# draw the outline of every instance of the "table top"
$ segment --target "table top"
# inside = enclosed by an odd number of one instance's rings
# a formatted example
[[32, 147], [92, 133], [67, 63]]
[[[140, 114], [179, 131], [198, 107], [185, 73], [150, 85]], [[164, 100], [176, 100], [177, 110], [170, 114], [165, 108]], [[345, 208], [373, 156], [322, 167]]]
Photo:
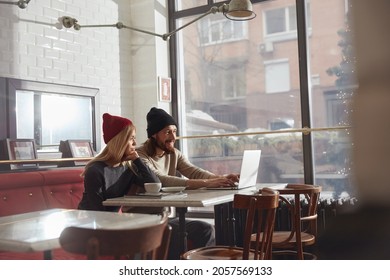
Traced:
[[25, 252], [44, 251], [62, 247], [59, 245], [59, 237], [64, 227], [73, 226], [98, 229], [97, 228], [111, 229], [132, 228], [142, 227], [155, 224], [161, 221], [161, 216], [157, 215], [126, 213], [120, 213], [66, 209], [51, 209], [49, 210], [39, 211], [22, 214], [0, 217], [0, 250], [19, 252]]
[[117, 206], [152, 207], [163, 207], [167, 206], [174, 207], [208, 207], [233, 201], [235, 194], [255, 194], [260, 188], [267, 187], [271, 187], [278, 190], [285, 187], [285, 184], [278, 184], [259, 184], [253, 187], [237, 190], [209, 190], [205, 189], [187, 190], [183, 191], [188, 196], [166, 196], [162, 198], [143, 196], [127, 196], [109, 199], [108, 199], [102, 203], [106, 206]]

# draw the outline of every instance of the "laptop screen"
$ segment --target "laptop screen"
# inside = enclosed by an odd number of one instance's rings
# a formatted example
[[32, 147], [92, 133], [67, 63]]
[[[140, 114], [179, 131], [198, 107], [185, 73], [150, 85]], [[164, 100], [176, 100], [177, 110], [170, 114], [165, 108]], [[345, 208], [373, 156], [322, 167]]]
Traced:
[[261, 153], [261, 150], [245, 150], [244, 152], [241, 166], [240, 177], [238, 188], [244, 188], [248, 187], [253, 186], [257, 183], [257, 178], [259, 169]]

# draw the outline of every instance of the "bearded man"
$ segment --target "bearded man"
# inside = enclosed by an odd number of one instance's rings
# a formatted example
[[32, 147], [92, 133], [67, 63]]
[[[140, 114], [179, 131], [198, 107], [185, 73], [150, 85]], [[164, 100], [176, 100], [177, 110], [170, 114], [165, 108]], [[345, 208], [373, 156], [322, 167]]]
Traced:
[[[147, 115], [147, 130], [148, 138], [137, 151], [141, 159], [159, 178], [162, 183], [163, 187], [186, 186], [193, 189], [206, 187], [233, 186], [234, 182], [238, 182], [239, 178], [238, 174], [232, 174], [221, 176], [217, 175], [193, 165], [181, 151], [174, 147], [177, 136], [177, 125], [173, 117], [162, 109], [153, 107]], [[191, 245], [190, 248], [196, 248], [215, 245], [215, 231], [214, 226], [207, 222], [194, 220], [187, 220], [185, 225], [188, 239]], [[179, 225], [178, 218], [173, 218], [169, 223], [173, 228], [172, 236], [168, 255], [168, 259], [176, 259], [180, 258], [179, 241]]]
[[163, 187], [182, 186], [186, 186], [192, 189], [201, 188], [227, 186], [233, 186], [239, 179], [239, 174], [217, 175], [192, 164], [184, 154], [174, 146], [177, 136], [177, 125], [173, 117], [162, 109], [153, 107], [147, 115], [147, 129], [148, 139], [137, 151], [142, 160], [148, 165], [150, 169], [154, 171], [162, 183]]

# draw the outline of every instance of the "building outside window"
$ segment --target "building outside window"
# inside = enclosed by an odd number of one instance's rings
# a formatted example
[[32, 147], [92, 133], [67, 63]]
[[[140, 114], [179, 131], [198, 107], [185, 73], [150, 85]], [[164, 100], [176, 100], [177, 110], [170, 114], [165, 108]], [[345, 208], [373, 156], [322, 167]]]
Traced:
[[[183, 150], [195, 164], [216, 173], [239, 172], [243, 149], [262, 149], [262, 155], [258, 182], [303, 182], [323, 185], [323, 196], [353, 195], [353, 183], [350, 179], [352, 162], [349, 155], [352, 146], [349, 133], [350, 100], [357, 86], [354, 79], [353, 58], [349, 36], [348, 5], [339, 0], [319, 1], [292, 0], [282, 1], [252, 1], [253, 8], [257, 18], [244, 22], [229, 21], [221, 14], [210, 14], [197, 24], [193, 24], [177, 33], [171, 40], [177, 43], [174, 68], [180, 102], [178, 106], [180, 144]], [[180, 15], [175, 22], [177, 28], [203, 13], [196, 14], [182, 7]], [[209, 123], [201, 129], [196, 125], [206, 115]], [[205, 134], [214, 136], [197, 139], [190, 136]], [[198, 7], [206, 11], [211, 7], [199, 2]], [[301, 49], [306, 49], [305, 59], [298, 55]], [[213, 4], [219, 7], [220, 1]], [[202, 112], [195, 116], [193, 112]]]

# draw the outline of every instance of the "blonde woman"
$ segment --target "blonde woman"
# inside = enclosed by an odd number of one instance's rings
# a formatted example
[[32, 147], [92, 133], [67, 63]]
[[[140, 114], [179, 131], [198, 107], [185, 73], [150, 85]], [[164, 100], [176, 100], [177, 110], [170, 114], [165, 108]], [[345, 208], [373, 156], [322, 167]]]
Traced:
[[114, 211], [118, 211], [120, 207], [107, 207], [101, 203], [108, 198], [120, 197], [130, 193], [135, 193], [138, 188], [143, 188], [144, 183], [151, 182], [160, 182], [158, 178], [141, 160], [135, 149], [136, 145], [136, 130], [134, 125], [129, 119], [104, 113], [103, 116], [103, 135], [104, 141], [107, 145], [98, 155], [87, 164], [83, 173], [84, 179], [84, 193], [78, 208], [86, 210]]

